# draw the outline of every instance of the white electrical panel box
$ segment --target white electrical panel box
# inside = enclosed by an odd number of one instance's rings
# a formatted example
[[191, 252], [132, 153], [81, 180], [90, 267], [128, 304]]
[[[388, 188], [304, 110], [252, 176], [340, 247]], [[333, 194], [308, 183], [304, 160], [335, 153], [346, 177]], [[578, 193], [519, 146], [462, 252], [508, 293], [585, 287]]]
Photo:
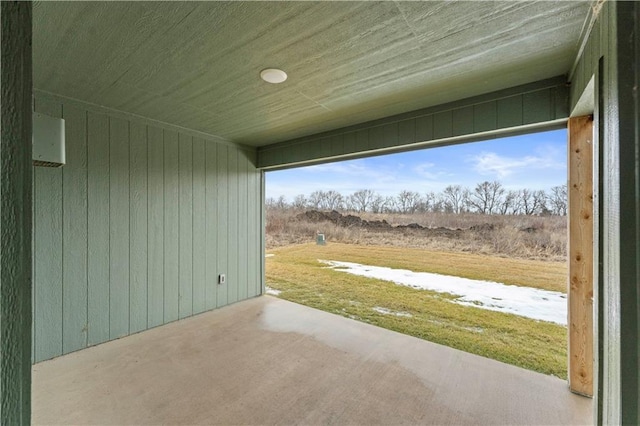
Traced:
[[35, 166], [52, 167], [59, 167], [65, 164], [65, 123], [63, 119], [52, 117], [38, 113], [33, 113], [32, 138], [32, 153], [33, 163]]

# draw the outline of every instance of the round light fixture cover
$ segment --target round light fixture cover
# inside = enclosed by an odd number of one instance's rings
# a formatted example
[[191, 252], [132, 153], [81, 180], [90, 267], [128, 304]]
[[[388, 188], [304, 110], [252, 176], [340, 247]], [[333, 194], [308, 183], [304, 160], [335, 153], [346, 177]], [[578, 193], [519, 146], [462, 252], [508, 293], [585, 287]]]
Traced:
[[269, 68], [261, 71], [260, 74], [261, 78], [266, 82], [275, 84], [284, 82], [288, 77], [286, 73], [279, 69]]

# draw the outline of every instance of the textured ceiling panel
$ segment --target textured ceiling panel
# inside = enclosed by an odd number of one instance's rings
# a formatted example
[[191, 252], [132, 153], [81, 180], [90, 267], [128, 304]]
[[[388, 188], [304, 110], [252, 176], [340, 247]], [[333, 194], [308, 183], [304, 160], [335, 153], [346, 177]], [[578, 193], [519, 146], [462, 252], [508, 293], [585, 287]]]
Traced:
[[[567, 73], [577, 52], [578, 40], [589, 9], [589, 2], [479, 2], [42, 2], [34, 5], [34, 88], [213, 134], [240, 143], [259, 146], [518, 85]], [[268, 67], [283, 68], [290, 78], [280, 85], [270, 85], [259, 79], [259, 71]]]

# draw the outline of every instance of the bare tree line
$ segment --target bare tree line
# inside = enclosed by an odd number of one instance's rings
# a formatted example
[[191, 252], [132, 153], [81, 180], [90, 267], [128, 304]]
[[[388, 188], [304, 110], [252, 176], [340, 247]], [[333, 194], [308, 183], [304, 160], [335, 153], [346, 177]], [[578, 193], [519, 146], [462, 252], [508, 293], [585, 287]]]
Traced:
[[362, 189], [348, 195], [344, 195], [334, 190], [317, 190], [308, 195], [298, 194], [290, 204], [283, 195], [278, 198], [267, 198], [266, 208], [285, 209], [289, 208], [302, 209], [332, 210], [377, 213], [398, 213], [407, 214], [433, 212], [460, 214], [469, 212], [485, 214], [516, 215], [552, 215], [565, 216], [567, 212], [567, 184], [552, 187], [549, 191], [528, 189], [508, 190], [498, 181], [485, 181], [478, 184], [472, 189], [458, 185], [449, 185], [441, 193], [431, 192], [424, 194], [415, 191], [403, 190], [394, 196], [384, 196], [370, 189]]

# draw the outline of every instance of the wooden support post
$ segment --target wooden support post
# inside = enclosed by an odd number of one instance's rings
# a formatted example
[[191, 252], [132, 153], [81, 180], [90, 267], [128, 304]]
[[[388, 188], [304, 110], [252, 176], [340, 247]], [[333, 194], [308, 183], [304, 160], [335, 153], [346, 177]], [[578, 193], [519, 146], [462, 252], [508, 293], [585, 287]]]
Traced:
[[593, 120], [591, 116], [570, 118], [568, 127], [569, 131], [568, 162], [569, 169], [568, 204], [569, 235], [568, 242], [569, 270], [568, 309], [569, 339], [568, 345], [569, 359], [569, 385], [572, 392], [593, 397], [593, 338], [594, 334], [593, 323], [593, 160]]

